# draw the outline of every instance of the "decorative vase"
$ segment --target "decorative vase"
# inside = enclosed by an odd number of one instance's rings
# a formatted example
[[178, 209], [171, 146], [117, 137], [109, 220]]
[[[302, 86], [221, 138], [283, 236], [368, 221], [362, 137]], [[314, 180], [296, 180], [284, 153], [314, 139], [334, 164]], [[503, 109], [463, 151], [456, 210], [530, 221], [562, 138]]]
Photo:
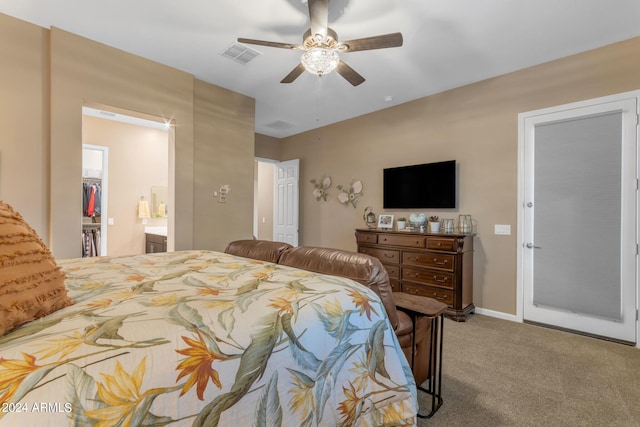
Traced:
[[444, 219], [440, 222], [442, 222], [441, 228], [443, 233], [453, 233], [454, 231], [454, 220], [452, 219]]
[[438, 233], [440, 229], [440, 222], [438, 221], [434, 221], [436, 222], [429, 222], [430, 228], [432, 233]]
[[471, 215], [461, 214], [458, 218], [458, 223], [459, 231], [462, 233], [471, 233], [473, 228], [473, 224], [471, 219]]
[[397, 221], [397, 228], [398, 230], [402, 230], [406, 228], [406, 221], [399, 221], [401, 220]]
[[424, 226], [425, 223], [427, 218], [426, 219], [426, 214], [422, 213], [417, 214], [413, 213], [411, 213], [409, 218], [410, 222], [413, 227], [417, 227]]

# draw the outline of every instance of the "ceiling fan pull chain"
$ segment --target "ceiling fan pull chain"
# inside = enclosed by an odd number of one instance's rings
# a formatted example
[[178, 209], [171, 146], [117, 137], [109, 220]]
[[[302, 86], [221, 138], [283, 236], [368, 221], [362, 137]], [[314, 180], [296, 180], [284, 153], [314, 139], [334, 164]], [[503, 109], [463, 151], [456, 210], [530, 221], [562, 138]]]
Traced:
[[[322, 81], [321, 83], [322, 76], [318, 74], [318, 89], [317, 93], [316, 116], [316, 125], [320, 129], [320, 122], [321, 102], [321, 91]], [[319, 130], [317, 134], [317, 143], [321, 143], [321, 130]]]
[[316, 109], [317, 109], [316, 117], [316, 121], [319, 126], [320, 122], [321, 102], [321, 81], [322, 77], [320, 74], [318, 77], [318, 92]]

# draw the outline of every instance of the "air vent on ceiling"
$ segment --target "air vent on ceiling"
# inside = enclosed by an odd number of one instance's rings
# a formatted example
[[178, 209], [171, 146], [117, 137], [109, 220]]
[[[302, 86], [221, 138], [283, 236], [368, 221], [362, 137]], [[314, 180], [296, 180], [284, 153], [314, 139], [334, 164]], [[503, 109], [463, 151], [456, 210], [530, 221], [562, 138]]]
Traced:
[[272, 122], [265, 125], [267, 127], [269, 127], [276, 130], [285, 130], [294, 127], [294, 124], [280, 120], [277, 120]]
[[242, 44], [234, 42], [233, 44], [229, 46], [226, 50], [222, 52], [222, 56], [223, 56], [243, 65], [247, 64], [249, 62], [253, 59], [261, 54], [261, 53]]

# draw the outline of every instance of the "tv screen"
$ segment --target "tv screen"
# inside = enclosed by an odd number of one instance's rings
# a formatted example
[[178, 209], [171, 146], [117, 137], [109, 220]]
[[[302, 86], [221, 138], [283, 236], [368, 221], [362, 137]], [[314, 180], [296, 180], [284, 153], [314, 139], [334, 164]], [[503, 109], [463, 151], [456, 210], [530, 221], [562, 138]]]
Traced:
[[456, 208], [456, 171], [455, 160], [441, 162], [390, 168], [383, 169], [383, 208], [388, 209], [440, 208]]

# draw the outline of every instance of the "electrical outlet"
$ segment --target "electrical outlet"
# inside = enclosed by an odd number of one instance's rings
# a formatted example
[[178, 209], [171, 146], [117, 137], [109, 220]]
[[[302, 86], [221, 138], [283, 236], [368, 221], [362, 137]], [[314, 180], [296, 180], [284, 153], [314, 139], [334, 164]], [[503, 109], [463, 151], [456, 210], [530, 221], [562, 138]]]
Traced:
[[497, 235], [511, 235], [511, 227], [510, 225], [496, 224], [494, 226], [494, 234]]

